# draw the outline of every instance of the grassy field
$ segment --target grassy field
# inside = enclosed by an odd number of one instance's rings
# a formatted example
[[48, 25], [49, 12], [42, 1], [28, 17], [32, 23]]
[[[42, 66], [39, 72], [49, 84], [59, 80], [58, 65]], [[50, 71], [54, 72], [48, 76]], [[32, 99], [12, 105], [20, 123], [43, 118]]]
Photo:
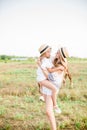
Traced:
[[[32, 60], [15, 62], [11, 61], [5, 62], [7, 63], [1, 62], [0, 63], [0, 130], [50, 130], [49, 122], [48, 121], [45, 112], [45, 103], [39, 101], [39, 97], [40, 95], [38, 91], [38, 88], [36, 80], [36, 70], [37, 66], [34, 59]], [[69, 59], [70, 70], [72, 75], [73, 81], [73, 86], [72, 88], [69, 84], [69, 80], [67, 78], [67, 81], [66, 86], [62, 86], [57, 100], [60, 107], [62, 111], [62, 114], [58, 115], [54, 115], [56, 116], [57, 126], [57, 130], [87, 130], [87, 59], [77, 59], [71, 58], [73, 59]]]

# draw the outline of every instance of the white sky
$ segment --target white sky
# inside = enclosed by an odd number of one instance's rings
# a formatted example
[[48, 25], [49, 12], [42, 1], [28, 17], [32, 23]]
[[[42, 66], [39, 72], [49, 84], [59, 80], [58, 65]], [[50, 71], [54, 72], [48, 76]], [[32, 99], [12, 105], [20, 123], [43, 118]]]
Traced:
[[87, 59], [87, 0], [0, 0], [0, 54], [12, 55], [23, 56], [38, 56], [39, 54], [38, 49], [40, 45], [44, 43], [52, 46], [54, 51], [52, 52], [55, 52], [59, 46], [65, 46], [68, 48], [70, 55], [71, 56], [86, 57]]

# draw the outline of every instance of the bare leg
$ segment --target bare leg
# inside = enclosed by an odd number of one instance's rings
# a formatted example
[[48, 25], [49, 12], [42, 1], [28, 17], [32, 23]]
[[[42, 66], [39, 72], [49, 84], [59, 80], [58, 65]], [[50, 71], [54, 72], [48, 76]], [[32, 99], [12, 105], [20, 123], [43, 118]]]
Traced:
[[53, 106], [57, 106], [57, 100], [56, 102], [57, 94], [57, 87], [56, 89], [55, 85], [53, 85], [50, 81], [46, 80], [42, 81], [40, 83], [41, 86], [44, 86], [52, 90], [52, 94]]
[[55, 116], [53, 110], [53, 104], [52, 97], [48, 95], [44, 95], [46, 106], [46, 113], [48, 118], [50, 122], [51, 130], [56, 130], [56, 123]]

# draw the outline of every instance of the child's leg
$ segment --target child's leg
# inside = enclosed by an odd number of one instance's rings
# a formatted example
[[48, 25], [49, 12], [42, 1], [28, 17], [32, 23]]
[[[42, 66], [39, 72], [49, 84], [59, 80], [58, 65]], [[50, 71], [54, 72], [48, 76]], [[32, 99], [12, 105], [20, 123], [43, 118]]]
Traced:
[[55, 85], [53, 85], [50, 81], [46, 80], [40, 82], [41, 86], [44, 86], [52, 90], [52, 94], [53, 104], [55, 106], [57, 106], [56, 98], [57, 96], [57, 87], [56, 89]]
[[51, 128], [51, 130], [56, 130], [56, 123], [55, 116], [53, 110], [53, 104], [52, 97], [47, 95], [45, 95], [45, 99], [46, 107], [46, 113], [48, 118], [50, 122]]
[[44, 101], [44, 99], [43, 95], [40, 90], [41, 90], [42, 85], [41, 87], [40, 83], [38, 83], [39, 88], [39, 92], [41, 96], [39, 98], [40, 101]]

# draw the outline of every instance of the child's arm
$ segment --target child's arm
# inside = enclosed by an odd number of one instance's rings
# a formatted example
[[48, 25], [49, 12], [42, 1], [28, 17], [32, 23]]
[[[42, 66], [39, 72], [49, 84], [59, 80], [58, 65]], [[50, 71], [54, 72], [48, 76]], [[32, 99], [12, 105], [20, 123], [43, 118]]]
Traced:
[[43, 72], [46, 77], [47, 78], [48, 78], [48, 74], [54, 72], [59, 72], [64, 71], [65, 67], [64, 69], [64, 66], [60, 65], [59, 67], [55, 67], [44, 69], [41, 67], [41, 64], [40, 67], [41, 68]]
[[47, 68], [48, 72], [53, 73], [51, 72], [60, 71], [64, 71], [64, 67], [63, 66], [59, 66], [59, 67]]

